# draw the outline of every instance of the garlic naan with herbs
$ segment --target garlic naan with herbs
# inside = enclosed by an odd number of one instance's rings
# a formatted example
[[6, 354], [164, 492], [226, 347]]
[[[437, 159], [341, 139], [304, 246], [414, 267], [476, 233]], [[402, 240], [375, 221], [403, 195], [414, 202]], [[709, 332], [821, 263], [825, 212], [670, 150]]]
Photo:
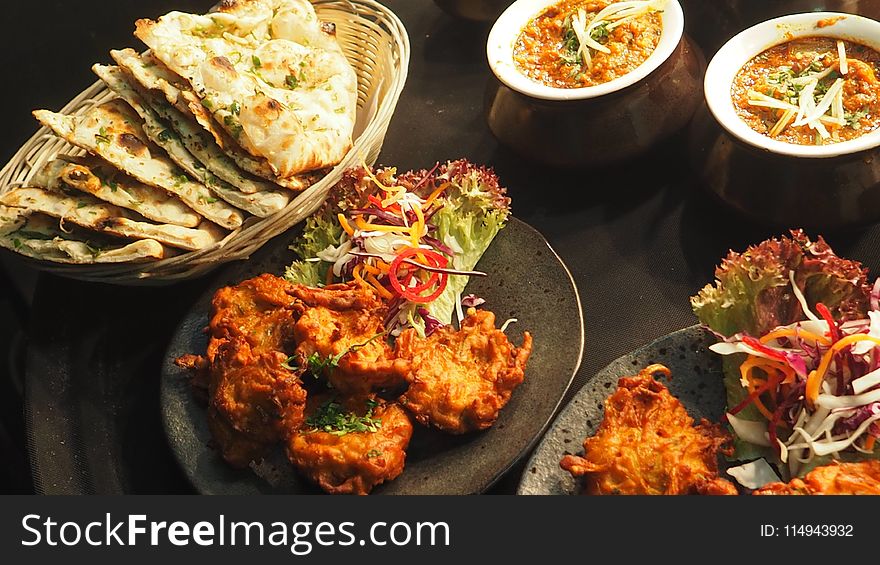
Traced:
[[266, 159], [278, 177], [284, 179], [305, 172], [338, 164], [351, 146], [357, 99], [357, 79], [335, 38], [335, 26], [319, 21], [308, 0], [224, 0], [205, 16], [172, 11], [156, 20], [138, 20], [135, 35], [150, 47], [151, 53], [171, 70], [190, 82], [195, 92], [218, 123], [249, 153]]

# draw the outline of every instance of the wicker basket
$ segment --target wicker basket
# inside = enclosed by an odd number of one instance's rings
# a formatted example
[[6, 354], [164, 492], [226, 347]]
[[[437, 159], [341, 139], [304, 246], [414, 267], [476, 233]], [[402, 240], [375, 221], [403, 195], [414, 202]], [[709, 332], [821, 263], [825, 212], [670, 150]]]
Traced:
[[[66, 265], [25, 259], [41, 270], [79, 279], [131, 285], [166, 284], [203, 275], [225, 262], [246, 259], [269, 240], [290, 228], [315, 211], [325, 199], [329, 189], [337, 183], [346, 169], [364, 163], [373, 164], [378, 157], [389, 124], [407, 76], [410, 46], [405, 28], [393, 12], [374, 0], [312, 0], [321, 20], [334, 23], [341, 47], [358, 76], [358, 103], [354, 146], [328, 175], [293, 199], [284, 210], [267, 218], [251, 218], [220, 242], [208, 248], [152, 262], [108, 265]], [[83, 154], [81, 150], [54, 136], [48, 128], [42, 127], [0, 171], [0, 192], [28, 184], [31, 177], [48, 161], [60, 153]], [[115, 97], [99, 80], [71, 101], [61, 112], [77, 115], [92, 107]]]

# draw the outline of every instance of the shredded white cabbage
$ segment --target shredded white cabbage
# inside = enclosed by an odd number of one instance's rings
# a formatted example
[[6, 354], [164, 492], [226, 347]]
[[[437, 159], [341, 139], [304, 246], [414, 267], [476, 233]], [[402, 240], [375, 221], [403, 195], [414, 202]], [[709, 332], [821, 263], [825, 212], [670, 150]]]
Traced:
[[750, 489], [757, 489], [762, 487], [769, 483], [781, 481], [779, 477], [772, 467], [764, 458], [727, 469], [727, 473], [743, 486]]
[[804, 313], [809, 320], [819, 322], [820, 318], [813, 313], [809, 308], [808, 304], [803, 294], [800, 290], [796, 283], [795, 277], [795, 273], [792, 269], [789, 273], [789, 278], [794, 294], [801, 306]]

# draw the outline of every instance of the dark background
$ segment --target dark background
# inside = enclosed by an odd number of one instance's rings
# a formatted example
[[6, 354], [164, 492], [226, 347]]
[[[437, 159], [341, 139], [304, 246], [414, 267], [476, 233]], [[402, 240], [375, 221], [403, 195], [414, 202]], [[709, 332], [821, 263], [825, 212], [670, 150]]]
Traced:
[[[692, 180], [686, 164], [686, 131], [634, 162], [602, 171], [552, 171], [499, 148], [486, 126], [483, 115], [483, 96], [489, 75], [484, 48], [489, 26], [453, 20], [427, 0], [385, 0], [406, 24], [412, 45], [410, 75], [378, 162], [405, 169], [429, 167], [435, 162], [463, 157], [493, 166], [512, 196], [514, 214], [542, 232], [569, 266], [581, 292], [586, 324], [586, 347], [582, 366], [571, 393], [611, 360], [662, 335], [695, 322], [687, 299], [712, 278], [713, 267], [729, 248], [739, 249], [784, 229], [752, 225], [711, 201]], [[66, 407], [82, 414], [86, 427], [97, 412], [110, 411], [118, 423], [105, 440], [115, 447], [111, 456], [103, 444], [69, 445], [57, 440], [63, 430], [51, 430], [59, 424], [46, 419], [30, 444], [47, 458], [84, 458], [76, 463], [96, 474], [86, 492], [187, 492], [188, 488], [170, 458], [160, 430], [157, 400], [158, 360], [175, 325], [209, 281], [197, 280], [167, 288], [124, 288], [82, 283], [34, 273], [9, 253], [0, 254], [0, 362], [0, 491], [31, 492], [21, 400], [25, 381], [48, 371], [59, 371], [82, 392], [80, 404]], [[29, 112], [37, 108], [58, 109], [95, 80], [88, 68], [95, 62], [109, 62], [109, 49], [140, 45], [130, 34], [137, 17], [154, 17], [173, 9], [196, 11], [208, 9], [211, 1], [159, 0], [150, 1], [17, 2], [4, 7], [5, 35], [0, 56], [4, 126], [0, 144], [0, 161], [5, 162], [38, 127]], [[869, 268], [880, 267], [877, 227], [825, 234], [838, 253], [864, 261]], [[522, 468], [515, 469], [493, 491], [513, 492]], [[98, 370], [109, 371], [120, 379], [112, 384], [88, 380]], [[55, 492], [59, 485], [38, 480], [38, 492]], [[115, 471], [100, 476], [103, 464], [125, 469], [121, 476]]]

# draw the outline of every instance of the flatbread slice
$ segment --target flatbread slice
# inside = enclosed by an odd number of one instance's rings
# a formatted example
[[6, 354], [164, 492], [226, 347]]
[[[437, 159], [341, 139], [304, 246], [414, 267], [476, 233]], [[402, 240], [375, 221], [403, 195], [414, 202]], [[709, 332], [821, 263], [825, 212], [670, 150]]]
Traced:
[[135, 33], [169, 69], [186, 79], [220, 126], [253, 155], [267, 160], [278, 177], [282, 178], [338, 164], [351, 147], [357, 100], [357, 77], [335, 39], [335, 26], [319, 22], [310, 1], [305, 0], [251, 0], [247, 2], [221, 2], [211, 14], [199, 15], [171, 12], [154, 21], [138, 20]]
[[46, 110], [37, 110], [33, 114], [42, 124], [50, 128], [63, 139], [100, 157], [143, 183], [161, 188], [179, 197], [184, 203], [204, 217], [228, 229], [235, 229], [241, 226], [243, 219], [241, 212], [214, 196], [207, 187], [192, 180], [156, 147], [150, 144], [141, 128], [142, 121], [123, 100], [112, 100], [90, 109], [80, 116], [68, 116]]
[[158, 188], [141, 183], [95, 157], [77, 157], [61, 155], [49, 162], [27, 183], [34, 187], [61, 190], [67, 187], [91, 194], [108, 203], [137, 212], [146, 218], [161, 223], [165, 223], [188, 227], [196, 227], [202, 221], [201, 217], [175, 197]]
[[168, 250], [157, 241], [148, 239], [131, 242], [98, 237], [85, 237], [78, 233], [69, 234], [60, 230], [57, 221], [43, 215], [30, 213], [25, 209], [0, 206], [0, 246], [25, 256], [35, 259], [65, 264], [81, 264], [130, 263], [162, 259], [168, 255]]
[[154, 224], [128, 218], [124, 209], [103, 202], [87, 194], [67, 194], [34, 187], [17, 188], [0, 195], [0, 204], [12, 207], [24, 208], [33, 212], [38, 212], [60, 219], [59, 225], [68, 222], [82, 227], [109, 234], [136, 239], [152, 239], [171, 246], [187, 250], [197, 250], [206, 248], [222, 240], [225, 234], [221, 229], [209, 222], [205, 222], [197, 228], [188, 228], [167, 224]]
[[278, 185], [297, 191], [303, 190], [316, 181], [314, 174], [296, 175], [287, 179], [279, 179], [265, 159], [256, 158], [245, 151], [224, 131], [217, 127], [212, 117], [189, 87], [178, 83], [181, 79], [150, 54], [140, 55], [132, 49], [111, 51], [112, 57], [131, 80], [146, 101], [163, 120], [170, 123], [182, 138], [188, 150], [216, 175], [246, 193], [250, 193], [274, 189]]
[[[192, 118], [206, 131], [211, 134], [217, 144], [222, 147], [230, 141], [228, 137], [216, 124], [211, 115], [191, 90], [190, 85], [181, 77], [173, 72], [149, 52], [142, 55], [130, 48], [120, 50], [112, 50], [110, 54], [114, 61], [141, 86], [150, 91], [162, 93], [166, 100], [179, 111]], [[186, 92], [193, 96], [185, 96]]]
[[165, 150], [170, 158], [180, 167], [191, 176], [198, 179], [219, 197], [230, 204], [258, 217], [266, 217], [281, 211], [290, 201], [289, 191], [274, 190], [245, 194], [215, 175], [188, 151], [180, 136], [169, 126], [161, 121], [154, 111], [146, 105], [140, 95], [129, 83], [124, 73], [117, 66], [94, 65], [92, 69], [110, 89], [125, 100], [139, 115], [144, 121], [143, 129], [149, 139]]

